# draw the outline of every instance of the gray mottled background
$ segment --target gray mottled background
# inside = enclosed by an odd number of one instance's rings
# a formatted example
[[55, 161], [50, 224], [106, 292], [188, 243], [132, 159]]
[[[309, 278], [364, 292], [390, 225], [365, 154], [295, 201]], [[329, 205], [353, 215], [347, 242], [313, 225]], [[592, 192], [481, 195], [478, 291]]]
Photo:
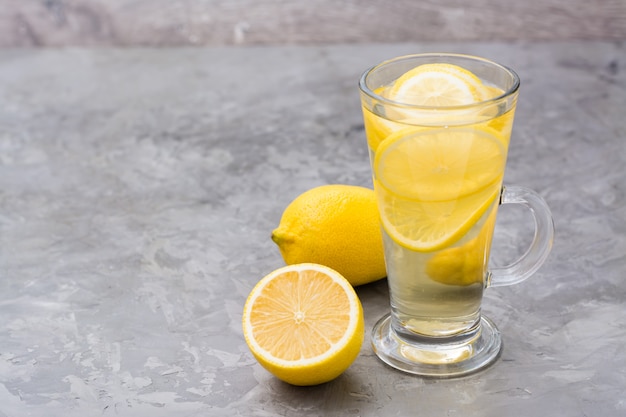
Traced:
[[[330, 416], [453, 415], [476, 416], [622, 416], [626, 411], [626, 309], [626, 181], [626, 75], [625, 46], [620, 43], [588, 42], [542, 43], [440, 43], [169, 49], [55, 49], [0, 51], [0, 290], [0, 416]], [[557, 231], [553, 254], [543, 268], [525, 284], [489, 290], [483, 308], [503, 332], [504, 350], [499, 362], [483, 373], [457, 380], [430, 380], [404, 375], [383, 365], [369, 348], [369, 335], [354, 365], [337, 380], [314, 388], [295, 388], [277, 381], [256, 363], [243, 341], [240, 325], [242, 306], [255, 281], [284, 263], [269, 237], [287, 203], [304, 190], [326, 183], [371, 184], [356, 82], [364, 68], [389, 56], [435, 50], [451, 50], [491, 57], [516, 69], [523, 80], [505, 181], [531, 187], [544, 196], [553, 211]], [[519, 211], [506, 209], [499, 218], [494, 261], [504, 263], [523, 251], [531, 221]], [[367, 329], [389, 309], [385, 280], [358, 289], [364, 308]]]
[[278, 0], [0, 0], [0, 47], [22, 46], [37, 47], [78, 45], [87, 46], [170, 46], [346, 43], [440, 41], [468, 41], [623, 40], [626, 36], [626, 2], [622, 0], [472, 0], [396, 0], [392, 2], [369, 0], [319, 1]]

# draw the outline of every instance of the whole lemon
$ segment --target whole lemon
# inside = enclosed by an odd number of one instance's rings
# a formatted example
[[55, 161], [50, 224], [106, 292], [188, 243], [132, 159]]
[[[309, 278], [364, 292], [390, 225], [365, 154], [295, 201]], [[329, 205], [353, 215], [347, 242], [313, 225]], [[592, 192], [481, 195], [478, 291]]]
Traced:
[[282, 257], [288, 265], [300, 263], [315, 263], [324, 265], [339, 272], [354, 286], [370, 283], [386, 276], [382, 238], [374, 190], [357, 186], [334, 184], [316, 187], [303, 193], [290, 203], [283, 213], [279, 226], [272, 232], [272, 239], [279, 247]]

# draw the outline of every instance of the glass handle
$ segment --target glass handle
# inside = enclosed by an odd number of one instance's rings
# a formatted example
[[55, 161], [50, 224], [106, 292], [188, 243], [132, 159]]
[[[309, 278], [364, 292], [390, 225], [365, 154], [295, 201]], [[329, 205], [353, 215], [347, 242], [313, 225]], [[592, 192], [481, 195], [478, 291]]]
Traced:
[[491, 268], [487, 282], [488, 287], [506, 286], [516, 284], [525, 280], [538, 270], [547, 258], [552, 248], [554, 236], [554, 224], [550, 210], [543, 198], [533, 191], [524, 187], [511, 186], [502, 188], [500, 204], [520, 204], [531, 211], [535, 224], [535, 233], [529, 248], [518, 260], [505, 267]]

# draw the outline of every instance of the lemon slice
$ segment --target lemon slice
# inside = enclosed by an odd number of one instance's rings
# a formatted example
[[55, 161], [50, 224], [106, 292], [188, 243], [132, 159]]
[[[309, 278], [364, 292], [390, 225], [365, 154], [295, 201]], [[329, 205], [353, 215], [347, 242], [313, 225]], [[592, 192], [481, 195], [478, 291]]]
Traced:
[[436, 251], [447, 247], [461, 239], [480, 219], [487, 209], [492, 205], [499, 195], [500, 182], [498, 181], [475, 194], [460, 200], [444, 202], [424, 202], [405, 199], [391, 193], [379, 190], [381, 211], [381, 221], [384, 229], [395, 242], [404, 247], [417, 252], [427, 252]]
[[462, 245], [444, 249], [434, 255], [426, 264], [425, 270], [427, 274], [432, 280], [448, 285], [466, 286], [476, 283], [482, 283], [485, 278], [487, 263], [485, 257], [490, 251], [492, 233], [496, 217], [496, 210], [492, 207], [490, 213], [477, 236]]
[[252, 353], [262, 366], [278, 378], [293, 385], [314, 385], [330, 381], [338, 376], [348, 368], [358, 355], [364, 338], [364, 323], [362, 307], [358, 297], [349, 282], [334, 270], [318, 264], [296, 264], [277, 269], [260, 280], [248, 296], [243, 312], [243, 330], [246, 341]]
[[504, 172], [505, 152], [502, 139], [496, 136], [494, 130], [477, 127], [464, 127], [462, 128], [418, 129], [396, 132], [380, 145], [374, 163], [374, 172], [377, 179], [391, 192], [410, 199], [422, 201], [451, 201], [475, 192], [491, 183]]
[[504, 170], [505, 152], [502, 140], [481, 127], [426, 130], [417, 130], [408, 135], [405, 131], [391, 136], [380, 145], [374, 161], [374, 182], [379, 200], [380, 213], [383, 226], [392, 239], [401, 245], [415, 251], [432, 251], [440, 249], [460, 239], [480, 218], [498, 196]]
[[485, 115], [481, 113], [482, 109], [468, 109], [464, 112], [457, 112], [453, 114], [439, 113], [436, 108], [469, 105], [498, 96], [502, 91], [490, 86], [484, 85], [480, 79], [471, 72], [459, 66], [448, 64], [438, 63], [421, 65], [405, 73], [389, 86], [377, 88], [374, 92], [381, 96], [405, 105], [416, 105], [431, 108], [429, 109], [416, 109], [379, 104], [375, 104], [373, 112], [363, 107], [364, 122], [369, 146], [372, 152], [376, 152], [379, 144], [386, 139], [394, 132], [405, 129], [410, 126], [415, 127], [420, 126], [424, 129], [433, 126], [459, 124], [459, 116], [469, 117], [474, 121], [487, 120], [493, 116], [490, 107]]
[[436, 63], [434, 64], [423, 64], [407, 72], [396, 80], [387, 93], [387, 97], [392, 100], [406, 104], [431, 107], [444, 107], [469, 105], [484, 100], [487, 91], [481, 80], [469, 71], [461, 67], [450, 64]]

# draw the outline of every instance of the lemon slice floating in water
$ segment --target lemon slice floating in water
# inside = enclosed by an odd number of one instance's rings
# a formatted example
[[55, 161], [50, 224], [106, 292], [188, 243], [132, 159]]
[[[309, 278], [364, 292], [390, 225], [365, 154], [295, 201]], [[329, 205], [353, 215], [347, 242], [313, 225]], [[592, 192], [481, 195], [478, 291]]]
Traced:
[[459, 239], [476, 223], [498, 195], [504, 170], [505, 152], [501, 139], [484, 129], [476, 127], [418, 130], [409, 135], [404, 131], [393, 134], [379, 145], [374, 162], [374, 181], [379, 200], [380, 213], [383, 227], [393, 240], [403, 246], [415, 251], [433, 251], [443, 248]]
[[486, 99], [486, 89], [479, 78], [469, 71], [461, 67], [450, 64], [436, 63], [421, 65], [407, 72], [397, 79], [387, 93], [387, 97], [392, 100], [406, 104], [433, 107], [444, 107], [470, 105]]

